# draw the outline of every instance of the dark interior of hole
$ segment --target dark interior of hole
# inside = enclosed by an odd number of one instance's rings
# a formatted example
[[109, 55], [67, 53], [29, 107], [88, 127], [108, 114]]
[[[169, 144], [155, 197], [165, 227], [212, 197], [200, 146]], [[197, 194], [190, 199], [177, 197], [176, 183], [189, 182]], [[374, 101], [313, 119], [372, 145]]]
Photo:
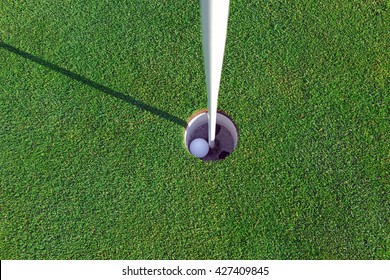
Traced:
[[[200, 159], [207, 161], [211, 160], [212, 161], [225, 159], [234, 149], [234, 140], [229, 130], [225, 127], [217, 123], [216, 128], [216, 132], [215, 147], [214, 149], [210, 149], [209, 153], [204, 157]], [[204, 140], [208, 141], [208, 123], [206, 123], [201, 125], [192, 132], [189, 136], [188, 143], [191, 143], [194, 139], [199, 138], [206, 139]]]

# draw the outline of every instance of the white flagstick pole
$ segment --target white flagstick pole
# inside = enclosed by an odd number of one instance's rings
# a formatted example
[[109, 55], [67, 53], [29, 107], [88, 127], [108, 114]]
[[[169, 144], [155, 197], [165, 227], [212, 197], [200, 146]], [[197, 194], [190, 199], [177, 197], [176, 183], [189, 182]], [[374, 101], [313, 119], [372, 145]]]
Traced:
[[230, 0], [200, 0], [202, 21], [203, 46], [204, 54], [208, 103], [208, 127], [209, 145], [211, 149], [215, 147], [216, 118], [217, 116], [217, 105], [219, 88], [222, 69], [227, 30], [229, 7]]

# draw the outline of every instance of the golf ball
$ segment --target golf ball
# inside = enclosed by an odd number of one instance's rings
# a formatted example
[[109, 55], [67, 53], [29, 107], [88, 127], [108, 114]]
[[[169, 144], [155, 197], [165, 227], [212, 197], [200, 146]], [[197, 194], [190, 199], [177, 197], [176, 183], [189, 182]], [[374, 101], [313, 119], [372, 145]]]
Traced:
[[207, 155], [209, 151], [209, 146], [207, 141], [201, 138], [196, 138], [190, 143], [190, 147], [189, 147], [191, 154], [198, 158], [201, 158]]

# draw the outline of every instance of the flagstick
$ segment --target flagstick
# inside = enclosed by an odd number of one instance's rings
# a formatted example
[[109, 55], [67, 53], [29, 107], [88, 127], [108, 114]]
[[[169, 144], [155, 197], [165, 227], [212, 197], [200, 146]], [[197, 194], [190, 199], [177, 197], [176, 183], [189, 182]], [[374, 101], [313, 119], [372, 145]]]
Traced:
[[208, 100], [208, 127], [209, 145], [212, 150], [215, 146], [215, 139], [216, 125], [217, 109], [218, 95], [221, 75], [223, 62], [224, 51], [226, 39], [228, 19], [229, 9], [229, 4], [230, 0], [200, 0], [202, 21], [203, 44], [205, 67], [207, 92]]

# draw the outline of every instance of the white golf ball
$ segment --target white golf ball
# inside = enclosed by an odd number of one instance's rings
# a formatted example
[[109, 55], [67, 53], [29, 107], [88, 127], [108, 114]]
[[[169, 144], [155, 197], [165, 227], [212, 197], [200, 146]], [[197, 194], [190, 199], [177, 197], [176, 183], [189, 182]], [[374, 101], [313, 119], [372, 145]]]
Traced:
[[207, 141], [201, 138], [196, 138], [190, 143], [190, 147], [189, 147], [191, 154], [198, 158], [201, 158], [207, 155], [209, 151], [209, 146]]

